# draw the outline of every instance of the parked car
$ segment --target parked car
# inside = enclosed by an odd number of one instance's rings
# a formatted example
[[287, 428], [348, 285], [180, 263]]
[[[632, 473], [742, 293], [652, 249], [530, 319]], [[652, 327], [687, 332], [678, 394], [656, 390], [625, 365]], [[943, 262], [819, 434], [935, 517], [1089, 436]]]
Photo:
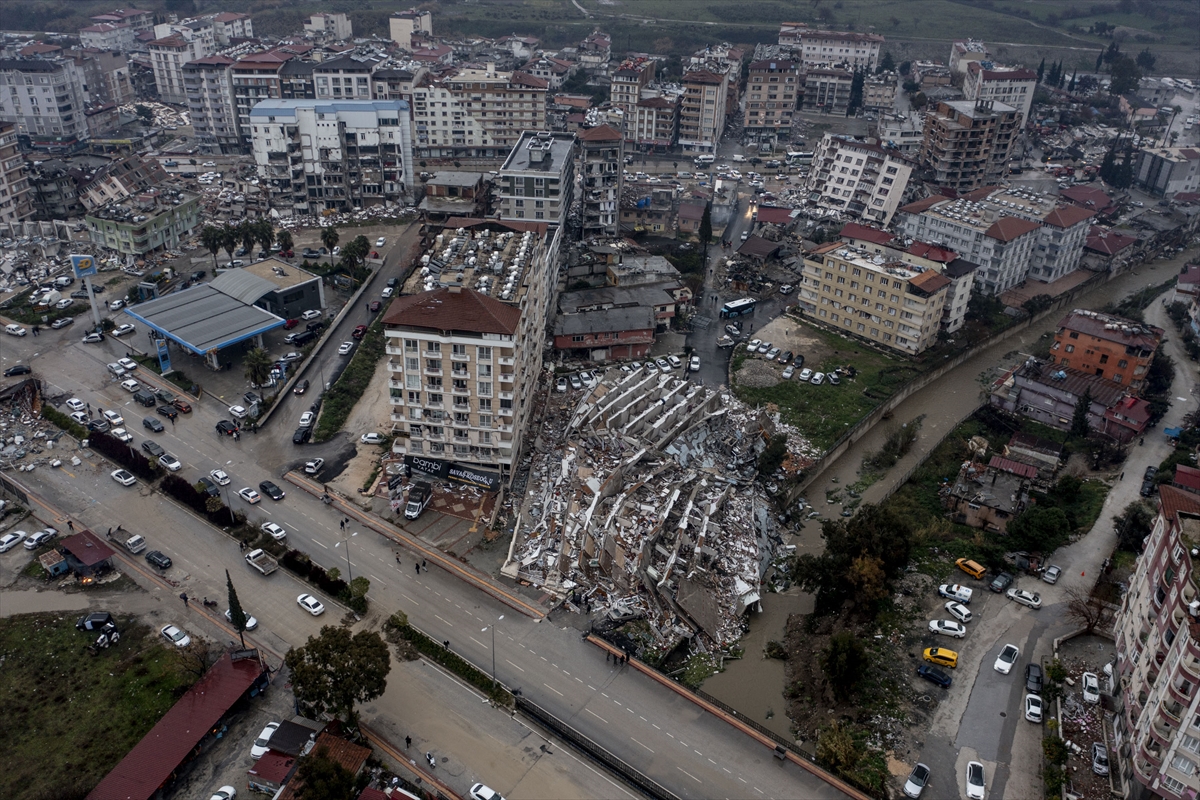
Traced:
[[120, 337], [134, 333], [136, 329], [134, 325], [127, 323], [116, 327], [111, 333], [115, 337]]
[[569, 376], [569, 380], [572, 390], [580, 390], [583, 386], [582, 382], [577, 374], [573, 374]]
[[917, 667], [916, 671], [918, 676], [935, 684], [944, 688], [949, 688], [952, 684], [952, 678], [946, 673], [936, 667], [926, 665], [922, 665]]
[[169, 557], [157, 550], [151, 550], [144, 555], [147, 562], [160, 569], [169, 569], [172, 565], [172, 561]]
[[1042, 603], [1040, 595], [1016, 588], [1008, 589], [1006, 596], [1011, 600], [1034, 609], [1040, 608]]
[[375, 432], [369, 432], [364, 434], [360, 438], [360, 442], [364, 444], [383, 444], [385, 440], [384, 436], [382, 434]]
[[1043, 672], [1041, 668], [1038, 664], [1032, 662], [1026, 666], [1025, 674], [1026, 690], [1032, 693], [1038, 694], [1042, 691], [1044, 680]]
[[965, 626], [959, 622], [944, 620], [931, 620], [928, 624], [928, 628], [931, 633], [941, 634], [957, 638], [964, 638], [966, 634], [967, 630]]
[[672, 369], [678, 369], [682, 366], [682, 362], [677, 356], [673, 355], [668, 355], [667, 360], [670, 364]]
[[210, 476], [218, 485], [223, 486], [228, 485], [231, 481], [229, 475], [224, 471], [220, 469], [214, 469], [209, 474]]
[[259, 489], [273, 500], [278, 501], [284, 499], [286, 493], [270, 480], [265, 480], [260, 482]]
[[969, 604], [973, 595], [973, 590], [967, 587], [956, 584], [949, 585], [943, 584], [938, 587], [938, 595], [954, 600], [963, 604]]
[[365, 335], [367, 331], [367, 325], [359, 325], [354, 328], [352, 334], [352, 338], [357, 340], [361, 340]]
[[286, 530], [274, 522], [265, 521], [260, 524], [260, 529], [272, 537], [275, 541], [282, 541], [286, 540], [287, 536]]
[[1092, 759], [1092, 769], [1094, 773], [1099, 776], [1107, 776], [1109, 773], [1109, 763], [1106, 746], [1098, 742], [1094, 742], [1091, 749]]
[[276, 730], [280, 727], [280, 723], [276, 722], [270, 722], [264, 728], [252, 746], [250, 753], [252, 759], [258, 760], [269, 751], [269, 741]]
[[297, 599], [298, 604], [313, 616], [318, 616], [323, 613], [325, 609], [322, 603], [316, 598], [308, 594], [300, 594]]
[[1020, 655], [1020, 650], [1015, 644], [1006, 644], [994, 662], [994, 668], [996, 671], [1006, 675], [1010, 673], [1013, 666]]
[[929, 767], [922, 763], [918, 763], [911, 772], [903, 787], [903, 791], [906, 796], [910, 798], [919, 798], [929, 779], [930, 775]]
[[28, 534], [24, 531], [14, 531], [6, 534], [0, 538], [0, 553], [7, 552], [23, 542]]
[[1061, 569], [1057, 566], [1052, 565], [1046, 569], [1042, 576], [1043, 581], [1049, 584], [1055, 584], [1061, 575]]
[[26, 328], [14, 323], [5, 326], [5, 332], [10, 335], [21, 337], [26, 336], [28, 332]]
[[766, 353], [767, 360], [775, 360], [779, 355], [781, 351], [779, 347], [772, 346]]
[[556, 391], [559, 393], [565, 393], [568, 388], [568, 381], [566, 377], [560, 377], [556, 380]]
[[689, 371], [694, 372], [698, 372], [701, 367], [701, 361], [699, 355], [692, 355], [689, 360]]
[[151, 457], [156, 458], [160, 457], [165, 454], [164, 448], [156, 442], [152, 440], [144, 440], [141, 446], [141, 449], [148, 453]]
[[126, 470], [122, 469], [117, 469], [110, 473], [111, 476], [115, 481], [124, 486], [132, 486], [136, 485], [137, 481], [134, 475]]
[[476, 783], [469, 789], [469, 794], [472, 800], [505, 800], [505, 798], [499, 793], [482, 783]]
[[215, 426], [218, 433], [225, 435], [231, 435], [239, 430], [239, 427], [234, 423], [228, 420], [221, 420]]
[[354, 348], [354, 342], [343, 342], [338, 349], [338, 355], [346, 355], [352, 352]]
[[992, 592], [999, 593], [1003, 592], [1011, 586], [1013, 582], [1013, 576], [1006, 572], [1001, 572], [989, 583], [989, 588]]
[[783, 370], [782, 377], [785, 380], [790, 380], [795, 373], [796, 369], [794, 366], [790, 365]]
[[[258, 620], [243, 609], [243, 613], [245, 614], [245, 630], [249, 631], [258, 628]], [[227, 621], [232, 622], [232, 617], [231, 610], [227, 609], [225, 613], [225, 617]]]
[[948, 612], [962, 623], [969, 623], [973, 617], [972, 612], [960, 603], [953, 601], [949, 601], [944, 606]]
[[53, 329], [58, 330], [74, 323], [74, 316], [64, 316], [53, 321], [50, 326]]
[[28, 550], [34, 550], [50, 542], [57, 534], [56, 529], [48, 528], [36, 532], [29, 535], [24, 542], [24, 548]]
[[168, 453], [164, 453], [163, 455], [159, 456], [158, 461], [159, 464], [171, 472], [178, 472], [182, 467], [182, 465], [176, 457]]
[[307, 474], [314, 475], [320, 472], [324, 465], [326, 459], [320, 458], [316, 458], [305, 462], [304, 471]]
[[752, 339], [747, 345], [747, 353], [755, 353], [763, 342], [759, 339]]
[[1100, 702], [1100, 689], [1097, 675], [1090, 672], [1085, 672], [1082, 676], [1082, 694], [1085, 702], [1094, 704]]
[[161, 634], [169, 641], [177, 647], [187, 647], [191, 642], [190, 638], [184, 631], [171, 624], [167, 624], [161, 630]]
[[825, 381], [826, 375], [820, 372], [816, 372], [812, 377], [811, 381], [810, 381], [812, 385], [821, 385]]
[[1033, 694], [1026, 694], [1024, 701], [1024, 715], [1026, 720], [1035, 723], [1041, 723], [1043, 719], [1043, 702], [1039, 695]]
[[800, 371], [798, 376], [798, 380], [802, 382], [809, 382], [813, 375], [813, 371], [809, 368], [805, 368]]
[[152, 417], [145, 417], [143, 420], [142, 426], [155, 433], [160, 433], [164, 431], [165, 427], [160, 421]]
[[968, 800], [984, 800], [985, 794], [985, 775], [982, 763], [975, 761], [970, 761], [966, 767], [965, 786], [966, 793]]
[[103, 342], [105, 338], [103, 333], [96, 331], [86, 333], [81, 340], [84, 343], [96, 343]]
[[261, 501], [261, 497], [257, 491], [249, 487], [244, 487], [238, 491], [238, 495], [245, 501], [250, 504], [256, 504]]

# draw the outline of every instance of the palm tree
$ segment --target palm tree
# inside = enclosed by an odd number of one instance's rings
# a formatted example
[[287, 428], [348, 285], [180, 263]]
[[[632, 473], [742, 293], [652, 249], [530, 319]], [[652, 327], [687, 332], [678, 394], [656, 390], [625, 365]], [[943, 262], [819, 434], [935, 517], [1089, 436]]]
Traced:
[[275, 240], [275, 234], [274, 229], [270, 222], [264, 219], [260, 219], [251, 224], [254, 234], [256, 242], [260, 245], [262, 252], [262, 256], [268, 254], [271, 246]]
[[294, 247], [294, 242], [292, 234], [286, 230], [280, 230], [276, 235], [276, 242], [279, 244], [281, 251], [292, 251]]
[[322, 243], [327, 249], [329, 253], [331, 267], [333, 262], [333, 250], [340, 238], [338, 231], [332, 227], [327, 227], [322, 229], [320, 236]]
[[231, 263], [232, 262], [233, 254], [238, 245], [240, 239], [240, 235], [236, 226], [226, 224], [220, 229], [221, 237], [221, 246], [228, 254]]
[[223, 241], [223, 235], [221, 229], [214, 226], [207, 225], [201, 231], [200, 238], [202, 245], [209, 250], [213, 258], [214, 272], [216, 269], [216, 256], [222, 247]]
[[266, 351], [262, 348], [254, 348], [246, 353], [243, 359], [246, 379], [253, 385], [260, 386], [266, 383], [269, 376], [272, 362]]
[[244, 220], [237, 227], [238, 236], [245, 251], [248, 258], [253, 249], [256, 239], [255, 223]]

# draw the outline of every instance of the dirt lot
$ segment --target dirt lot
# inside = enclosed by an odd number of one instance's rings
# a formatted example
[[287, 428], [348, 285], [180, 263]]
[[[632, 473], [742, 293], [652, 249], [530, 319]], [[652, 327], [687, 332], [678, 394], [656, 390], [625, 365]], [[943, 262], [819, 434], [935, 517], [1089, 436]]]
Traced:
[[1071, 751], [1066, 770], [1076, 794], [1085, 800], [1099, 800], [1109, 797], [1110, 789], [1109, 778], [1095, 775], [1092, 770], [1090, 752], [1093, 741], [1105, 744], [1112, 758], [1112, 742], [1111, 729], [1106, 726], [1103, 719], [1105, 712], [1102, 705], [1083, 703], [1081, 675], [1085, 672], [1092, 672], [1098, 676], [1103, 691], [1108, 680], [1103, 671], [1104, 665], [1115, 658], [1115, 646], [1112, 640], [1093, 635], [1077, 637], [1062, 644], [1058, 654], [1074, 686], [1066, 685], [1062, 704], [1062, 722], [1064, 739], [1078, 746], [1080, 752]]

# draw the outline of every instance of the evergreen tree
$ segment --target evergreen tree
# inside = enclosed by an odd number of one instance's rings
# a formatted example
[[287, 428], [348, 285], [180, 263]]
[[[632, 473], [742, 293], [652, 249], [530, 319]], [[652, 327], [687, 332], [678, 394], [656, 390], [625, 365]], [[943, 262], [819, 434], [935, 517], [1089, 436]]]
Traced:
[[1110, 149], [1106, 154], [1098, 171], [1098, 174], [1102, 181], [1112, 185], [1116, 177], [1116, 162], [1114, 150]]
[[703, 214], [698, 233], [700, 240], [703, 245], [703, 253], [704, 263], [707, 264], [707, 256], [708, 246], [712, 239], [713, 233], [711, 215], [711, 202], [707, 202]]
[[1077, 78], [1078, 70], [1076, 69], [1073, 73], [1068, 85], [1067, 88], [1068, 93], [1074, 93], [1077, 85]]
[[854, 116], [856, 111], [862, 106], [865, 75], [864, 71], [860, 69], [855, 69], [853, 76], [846, 116]]
[[1155, 66], [1156, 58], [1147, 47], [1139, 53], [1136, 59], [1137, 66], [1147, 73], [1151, 72]]
[[876, 73], [892, 72], [896, 70], [896, 63], [890, 51], [886, 51], [881, 59]]
[[1043, 58], [1037, 70], [1037, 81], [1039, 84], [1043, 82], [1045, 71], [1045, 58]]
[[244, 633], [246, 629], [247, 619], [247, 615], [241, 605], [230, 576], [228, 570], [226, 570], [227, 586], [227, 592], [229, 608], [230, 621], [238, 633], [243, 649], [245, 648]]
[[1070, 430], [1070, 435], [1082, 439], [1088, 436], [1090, 429], [1089, 421], [1088, 417], [1092, 400], [1090, 389], [1080, 398], [1075, 407]]
[[1099, 52], [1097, 57], [1094, 71], [1098, 72], [1102, 69], [1103, 59], [1105, 54], [1103, 50]]
[[1117, 60], [1120, 56], [1120, 46], [1116, 41], [1112, 41], [1103, 54], [1103, 59], [1105, 63], [1111, 64]]
[[1065, 69], [1063, 69], [1062, 63], [1060, 60], [1059, 65], [1059, 75], [1057, 83], [1057, 88], [1063, 89], [1066, 83]]

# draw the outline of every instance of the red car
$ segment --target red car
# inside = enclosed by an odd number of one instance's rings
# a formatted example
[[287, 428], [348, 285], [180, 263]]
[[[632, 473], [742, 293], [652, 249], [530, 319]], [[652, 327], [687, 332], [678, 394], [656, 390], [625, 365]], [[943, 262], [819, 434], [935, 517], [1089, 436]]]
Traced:
[[285, 330], [290, 330], [295, 327], [299, 325], [299, 320], [295, 319], [288, 319], [283, 326]]
[[381, 307], [381, 301], [372, 301], [369, 305], [369, 311], [373, 313], [378, 312]]
[[357, 340], [361, 340], [365, 335], [367, 331], [367, 325], [359, 325], [353, 330], [352, 337]]
[[176, 399], [173, 404], [177, 410], [182, 413], [192, 413], [192, 408], [189, 403], [181, 399]]

